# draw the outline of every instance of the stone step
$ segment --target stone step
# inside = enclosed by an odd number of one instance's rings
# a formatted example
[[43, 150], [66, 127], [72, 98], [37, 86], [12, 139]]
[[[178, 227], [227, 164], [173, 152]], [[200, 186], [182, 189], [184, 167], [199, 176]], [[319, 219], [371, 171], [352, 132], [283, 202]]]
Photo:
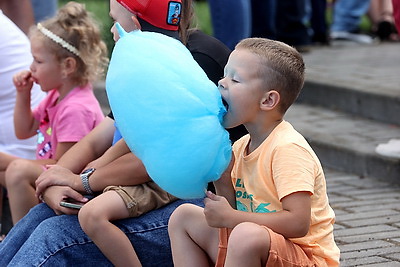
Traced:
[[102, 108], [103, 113], [106, 115], [110, 112], [110, 108], [106, 92], [105, 87], [105, 82], [103, 81], [99, 81], [95, 83], [93, 87], [94, 89], [94, 93]]
[[298, 103], [302, 103], [315, 106], [318, 106], [335, 110], [340, 110], [348, 113], [383, 122], [393, 124], [400, 125], [400, 94], [395, 95], [390, 94], [386, 91], [380, 92], [369, 92], [341, 86], [334, 85], [313, 81], [307, 81], [298, 99]]
[[388, 124], [348, 114], [343, 112], [331, 110], [319, 107], [302, 104], [294, 104], [288, 111], [285, 117], [297, 130], [305, 136], [317, 154], [324, 166], [347, 172], [364, 176], [368, 176], [383, 180], [395, 184], [400, 184], [400, 159], [395, 159], [379, 155], [375, 151], [376, 146], [381, 143], [386, 143], [388, 139], [399, 138], [400, 134], [400, 126]]
[[313, 49], [311, 53], [303, 55], [306, 65], [306, 82], [303, 90], [299, 97], [298, 102], [342, 111], [378, 121], [400, 125], [400, 56], [398, 44], [388, 43], [380, 43], [380, 44], [368, 46], [335, 46]]

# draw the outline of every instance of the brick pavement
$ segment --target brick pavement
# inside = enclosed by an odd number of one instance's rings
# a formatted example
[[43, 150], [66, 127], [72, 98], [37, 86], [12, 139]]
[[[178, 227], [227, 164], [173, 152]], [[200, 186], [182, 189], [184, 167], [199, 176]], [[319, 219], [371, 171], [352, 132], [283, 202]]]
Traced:
[[336, 241], [341, 251], [341, 266], [383, 266], [387, 267], [394, 266], [400, 266], [400, 187], [375, 179], [362, 177], [329, 169], [325, 170], [330, 203], [336, 214], [336, 221], [334, 233]]

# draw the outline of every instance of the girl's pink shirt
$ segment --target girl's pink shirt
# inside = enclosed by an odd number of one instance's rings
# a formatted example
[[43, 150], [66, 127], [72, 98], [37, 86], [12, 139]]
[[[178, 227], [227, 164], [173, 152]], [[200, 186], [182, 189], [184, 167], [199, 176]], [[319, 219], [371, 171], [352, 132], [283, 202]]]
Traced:
[[58, 143], [65, 142], [77, 142], [87, 134], [105, 118], [100, 106], [93, 92], [91, 84], [82, 87], [77, 87], [70, 91], [66, 97], [57, 103], [59, 95], [57, 90], [50, 91], [46, 97], [33, 112], [34, 118], [40, 122], [38, 132], [38, 137], [36, 159], [52, 159], [55, 155]]

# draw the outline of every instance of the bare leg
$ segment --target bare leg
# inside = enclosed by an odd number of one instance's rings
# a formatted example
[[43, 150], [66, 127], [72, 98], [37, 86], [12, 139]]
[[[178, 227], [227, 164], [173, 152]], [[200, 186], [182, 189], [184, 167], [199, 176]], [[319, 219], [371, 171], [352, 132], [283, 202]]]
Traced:
[[218, 244], [219, 240], [218, 233], [218, 229], [208, 226], [202, 208], [194, 205], [187, 204], [183, 204], [176, 209], [171, 216], [168, 226], [168, 230], [170, 238], [174, 265], [178, 267], [187, 266], [195, 267], [196, 266], [202, 267], [207, 266], [213, 266], [216, 261], [218, 250]]
[[[18, 159], [19, 158], [12, 155], [2, 152], [0, 152], [0, 184], [5, 185], [4, 178], [4, 173], [6, 170], [9, 164], [14, 160]], [[3, 176], [1, 176], [1, 173], [3, 173]]]
[[8, 167], [5, 174], [6, 186], [8, 193], [9, 200], [12, 218], [14, 225], [24, 216], [25, 216], [32, 207], [39, 203], [38, 199], [35, 195], [35, 182], [39, 175], [44, 171], [43, 166], [24, 159], [18, 159], [11, 162]]
[[142, 266], [131, 243], [127, 236], [117, 227], [110, 222], [114, 220], [128, 218], [129, 214], [124, 202], [117, 192], [113, 191], [108, 191], [104, 193], [85, 204], [78, 214], [79, 221], [83, 230], [93, 241], [107, 258], [116, 266]]
[[269, 252], [270, 246], [270, 236], [268, 231], [263, 227], [253, 223], [243, 223], [236, 226], [232, 231], [228, 241], [228, 247], [226, 259], [225, 266], [265, 266], [268, 259]]

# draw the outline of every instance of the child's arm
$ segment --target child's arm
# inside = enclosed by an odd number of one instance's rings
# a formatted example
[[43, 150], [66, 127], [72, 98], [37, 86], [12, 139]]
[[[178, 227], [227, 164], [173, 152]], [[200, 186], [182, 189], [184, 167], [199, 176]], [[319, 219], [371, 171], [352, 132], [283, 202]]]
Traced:
[[208, 198], [205, 199], [205, 209], [204, 211], [208, 224], [213, 227], [223, 227], [232, 228], [243, 222], [252, 222], [260, 225], [264, 225], [276, 232], [281, 234], [287, 238], [296, 238], [304, 236], [308, 232], [310, 223], [311, 211], [311, 198], [309, 192], [299, 192], [293, 193], [283, 198], [282, 201], [283, 210], [281, 211], [269, 213], [259, 213], [239, 211], [232, 209], [226, 199], [208, 192], [207, 194]]
[[231, 173], [235, 160], [233, 152], [231, 161], [229, 165], [225, 171], [218, 180], [214, 181], [214, 185], [216, 190], [217, 195], [225, 197], [229, 203], [234, 209], [236, 208], [236, 204], [235, 191], [232, 182]]
[[31, 109], [31, 103], [30, 105], [31, 97], [31, 91], [33, 84], [30, 71], [23, 71], [18, 73], [13, 77], [13, 81], [16, 88], [17, 93], [15, 106], [14, 111], [14, 122], [15, 132], [16, 136], [20, 139], [25, 139], [34, 136], [37, 132], [39, 125], [38, 121], [34, 119]]
[[122, 156], [128, 153], [130, 153], [130, 150], [126, 143], [124, 139], [121, 139], [111, 147], [99, 158], [91, 162], [86, 166], [88, 167], [92, 167], [96, 168], [96, 169], [104, 166], [108, 164]]

